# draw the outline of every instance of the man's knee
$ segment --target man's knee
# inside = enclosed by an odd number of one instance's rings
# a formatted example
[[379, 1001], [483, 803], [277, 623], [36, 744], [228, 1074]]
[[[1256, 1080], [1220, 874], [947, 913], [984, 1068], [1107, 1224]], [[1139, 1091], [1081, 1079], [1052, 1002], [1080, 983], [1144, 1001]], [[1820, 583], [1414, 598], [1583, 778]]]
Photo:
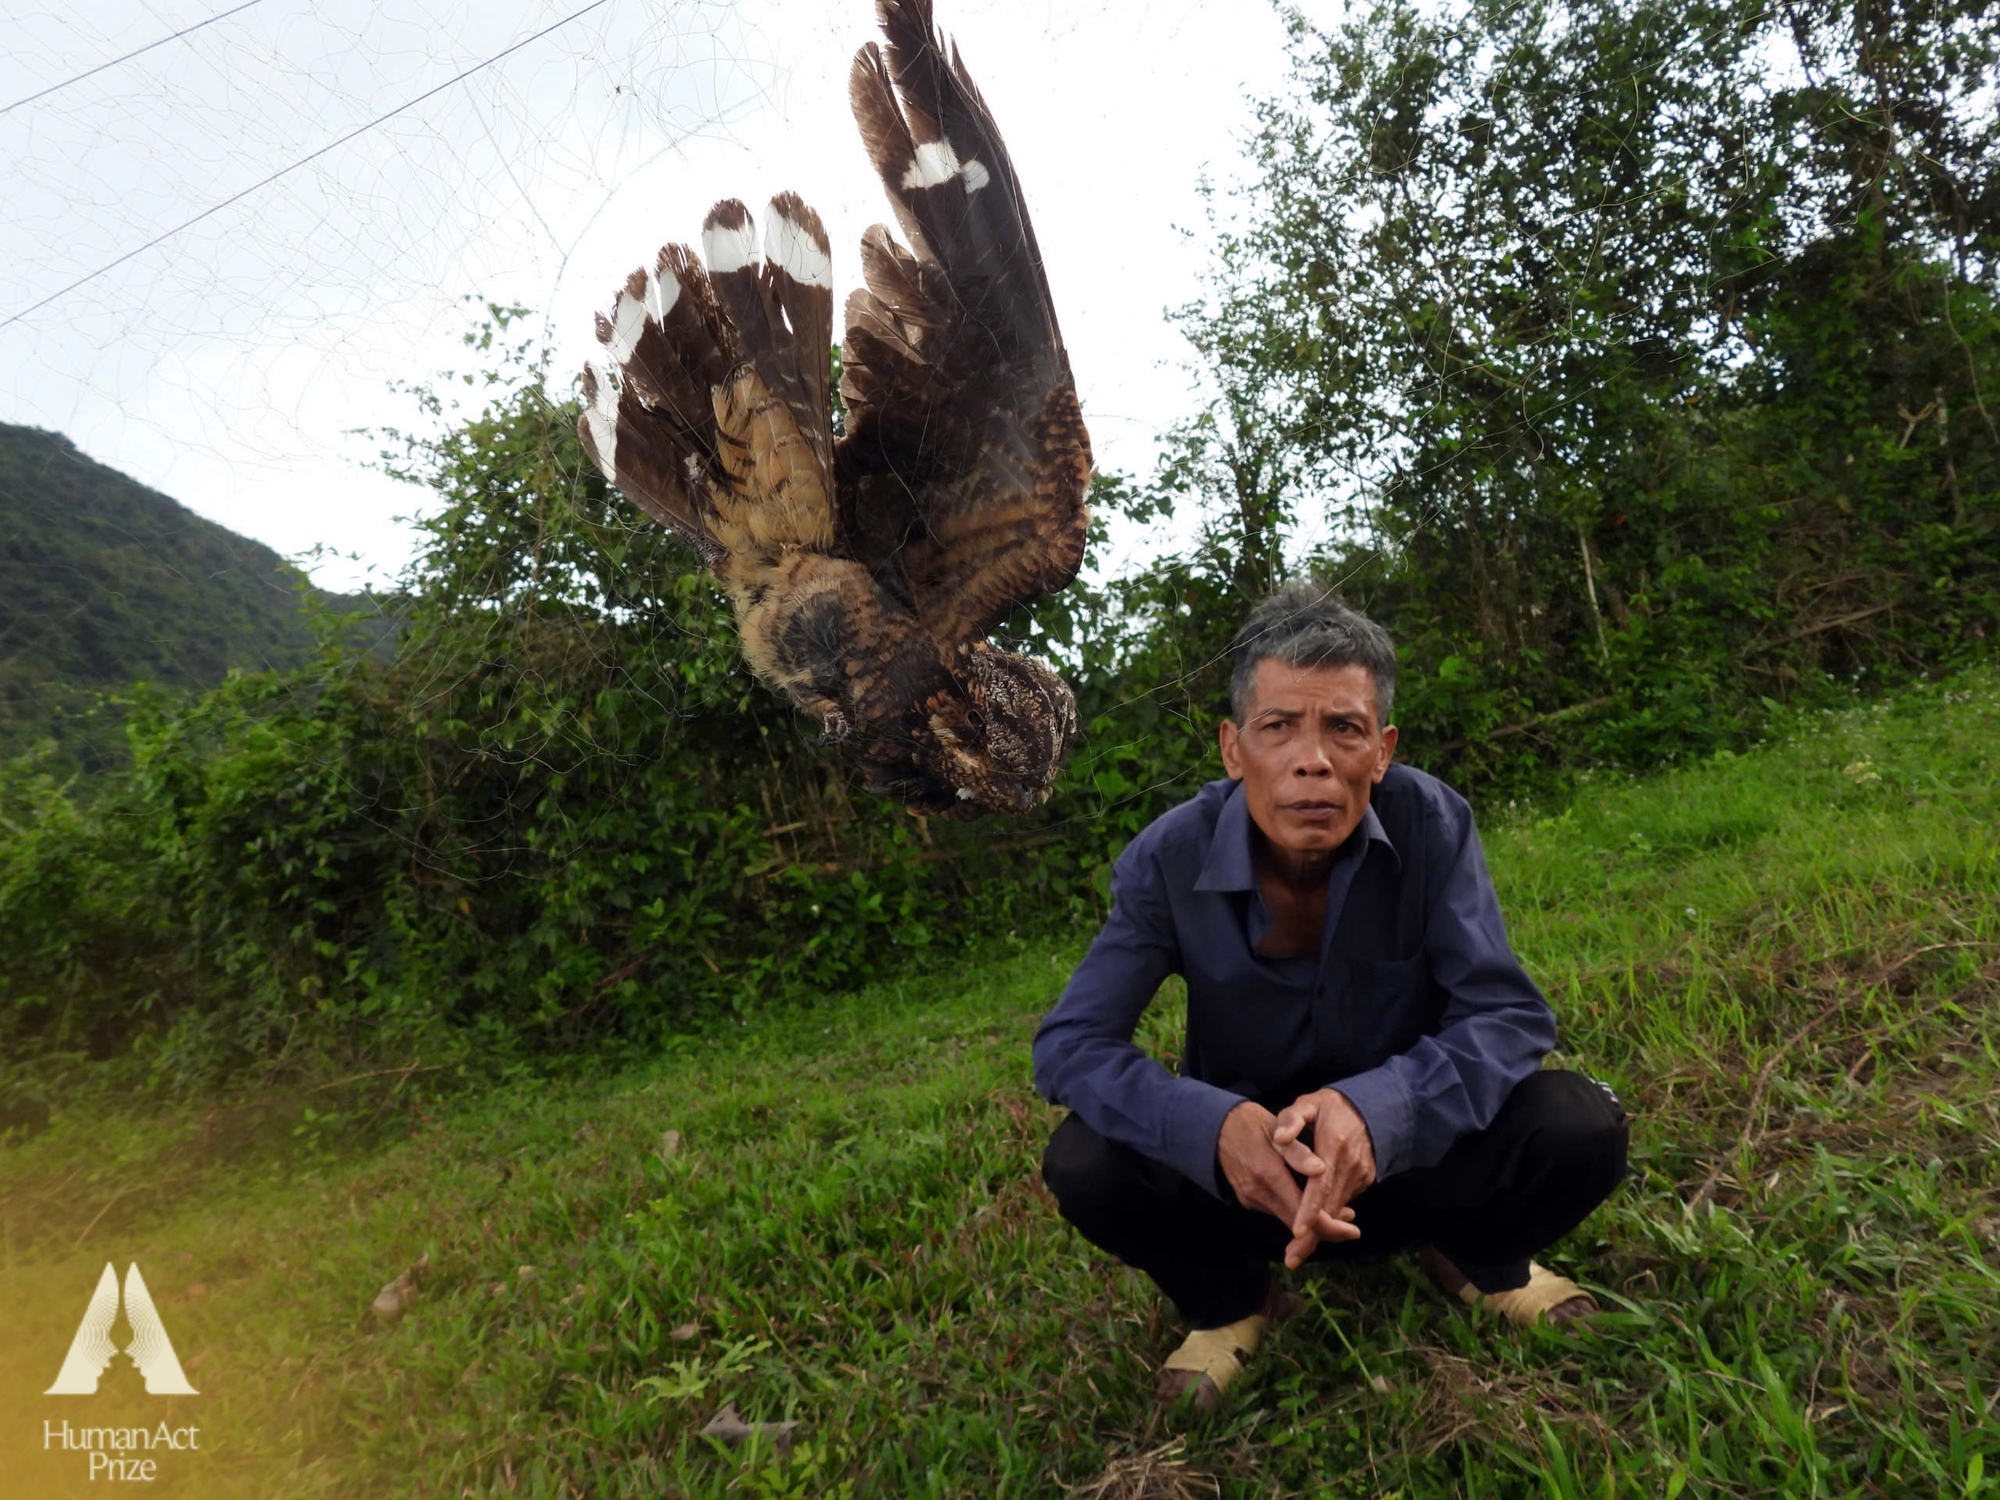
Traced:
[[1103, 1208], [1118, 1198], [1130, 1171], [1129, 1154], [1091, 1128], [1073, 1112], [1055, 1128], [1044, 1151], [1041, 1176], [1065, 1218], [1081, 1225], [1096, 1218]]
[[1556, 1180], [1577, 1191], [1605, 1197], [1625, 1175], [1629, 1125], [1625, 1111], [1607, 1088], [1582, 1074], [1565, 1070], [1543, 1070], [1522, 1081], [1507, 1102], [1516, 1111], [1530, 1150]]

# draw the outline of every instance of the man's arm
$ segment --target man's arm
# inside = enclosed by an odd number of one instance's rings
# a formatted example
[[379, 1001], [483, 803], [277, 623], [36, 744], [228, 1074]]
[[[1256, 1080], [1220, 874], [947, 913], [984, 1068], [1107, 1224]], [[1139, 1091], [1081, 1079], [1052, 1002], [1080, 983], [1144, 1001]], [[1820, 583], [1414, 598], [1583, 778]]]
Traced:
[[1137, 1021], [1166, 976], [1179, 968], [1179, 952], [1167, 899], [1154, 861], [1138, 846], [1129, 846], [1112, 868], [1112, 912], [1056, 1005], [1043, 1020], [1033, 1044], [1034, 1084], [1044, 1099], [1070, 1107], [1096, 1132], [1174, 1168], [1218, 1196], [1216, 1150], [1223, 1120], [1242, 1097], [1198, 1081], [1174, 1076], [1131, 1041]]
[[1554, 1016], [1546, 1000], [1512, 953], [1469, 806], [1447, 793], [1440, 865], [1428, 883], [1434, 893], [1424, 939], [1432, 976], [1450, 995], [1439, 1031], [1374, 1068], [1330, 1084], [1351, 1103], [1368, 1127], [1377, 1179], [1409, 1168], [1434, 1165], [1460, 1136], [1489, 1126], [1513, 1087], [1536, 1070], [1557, 1039]]

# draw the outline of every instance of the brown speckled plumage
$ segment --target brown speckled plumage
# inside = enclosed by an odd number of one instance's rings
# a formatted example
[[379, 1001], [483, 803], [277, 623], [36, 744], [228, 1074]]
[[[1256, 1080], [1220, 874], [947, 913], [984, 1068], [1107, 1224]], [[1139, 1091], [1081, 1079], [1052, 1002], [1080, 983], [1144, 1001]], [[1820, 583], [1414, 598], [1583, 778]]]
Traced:
[[864, 144], [886, 187], [909, 249], [878, 224], [862, 237], [863, 286], [848, 297], [841, 383], [847, 435], [833, 439], [829, 388], [832, 306], [829, 244], [817, 214], [789, 192], [771, 202], [760, 257], [749, 212], [735, 199], [716, 204], [704, 226], [703, 255], [669, 244], [650, 271], [635, 271], [597, 330], [603, 353], [586, 372], [582, 442], [608, 478], [648, 514], [693, 544], [730, 593], [746, 658], [760, 678], [791, 696], [866, 773], [870, 787], [931, 815], [1027, 810], [1045, 800], [1077, 721], [1072, 694], [1052, 671], [984, 640], [1011, 609], [1069, 584], [1082, 561], [1091, 450], [1019, 183], [990, 114], [957, 56], [936, 38], [929, 0], [877, 0], [886, 46], [866, 45], [854, 61], [849, 90]]

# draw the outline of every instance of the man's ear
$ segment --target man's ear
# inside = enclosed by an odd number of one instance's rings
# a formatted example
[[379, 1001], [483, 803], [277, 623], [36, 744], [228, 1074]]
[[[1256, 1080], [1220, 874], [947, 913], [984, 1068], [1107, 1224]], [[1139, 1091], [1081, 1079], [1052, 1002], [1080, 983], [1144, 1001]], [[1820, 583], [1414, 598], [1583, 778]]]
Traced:
[[1225, 772], [1231, 779], [1242, 780], [1242, 771], [1238, 741], [1238, 731], [1233, 721], [1223, 720], [1218, 728], [1218, 743]]
[[1379, 783], [1392, 761], [1398, 740], [1398, 728], [1391, 724], [1383, 730], [1381, 738], [1382, 746], [1372, 778], [1372, 783]]

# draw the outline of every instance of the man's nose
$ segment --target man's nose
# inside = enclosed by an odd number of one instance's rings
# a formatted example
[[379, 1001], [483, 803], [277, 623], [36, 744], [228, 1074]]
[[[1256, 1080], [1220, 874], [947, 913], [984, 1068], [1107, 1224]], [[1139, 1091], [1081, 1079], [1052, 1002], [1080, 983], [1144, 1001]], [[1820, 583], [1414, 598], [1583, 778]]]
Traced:
[[1316, 739], [1305, 745], [1301, 759], [1294, 765], [1294, 774], [1305, 776], [1328, 776], [1333, 774], [1334, 768], [1324, 746]]

